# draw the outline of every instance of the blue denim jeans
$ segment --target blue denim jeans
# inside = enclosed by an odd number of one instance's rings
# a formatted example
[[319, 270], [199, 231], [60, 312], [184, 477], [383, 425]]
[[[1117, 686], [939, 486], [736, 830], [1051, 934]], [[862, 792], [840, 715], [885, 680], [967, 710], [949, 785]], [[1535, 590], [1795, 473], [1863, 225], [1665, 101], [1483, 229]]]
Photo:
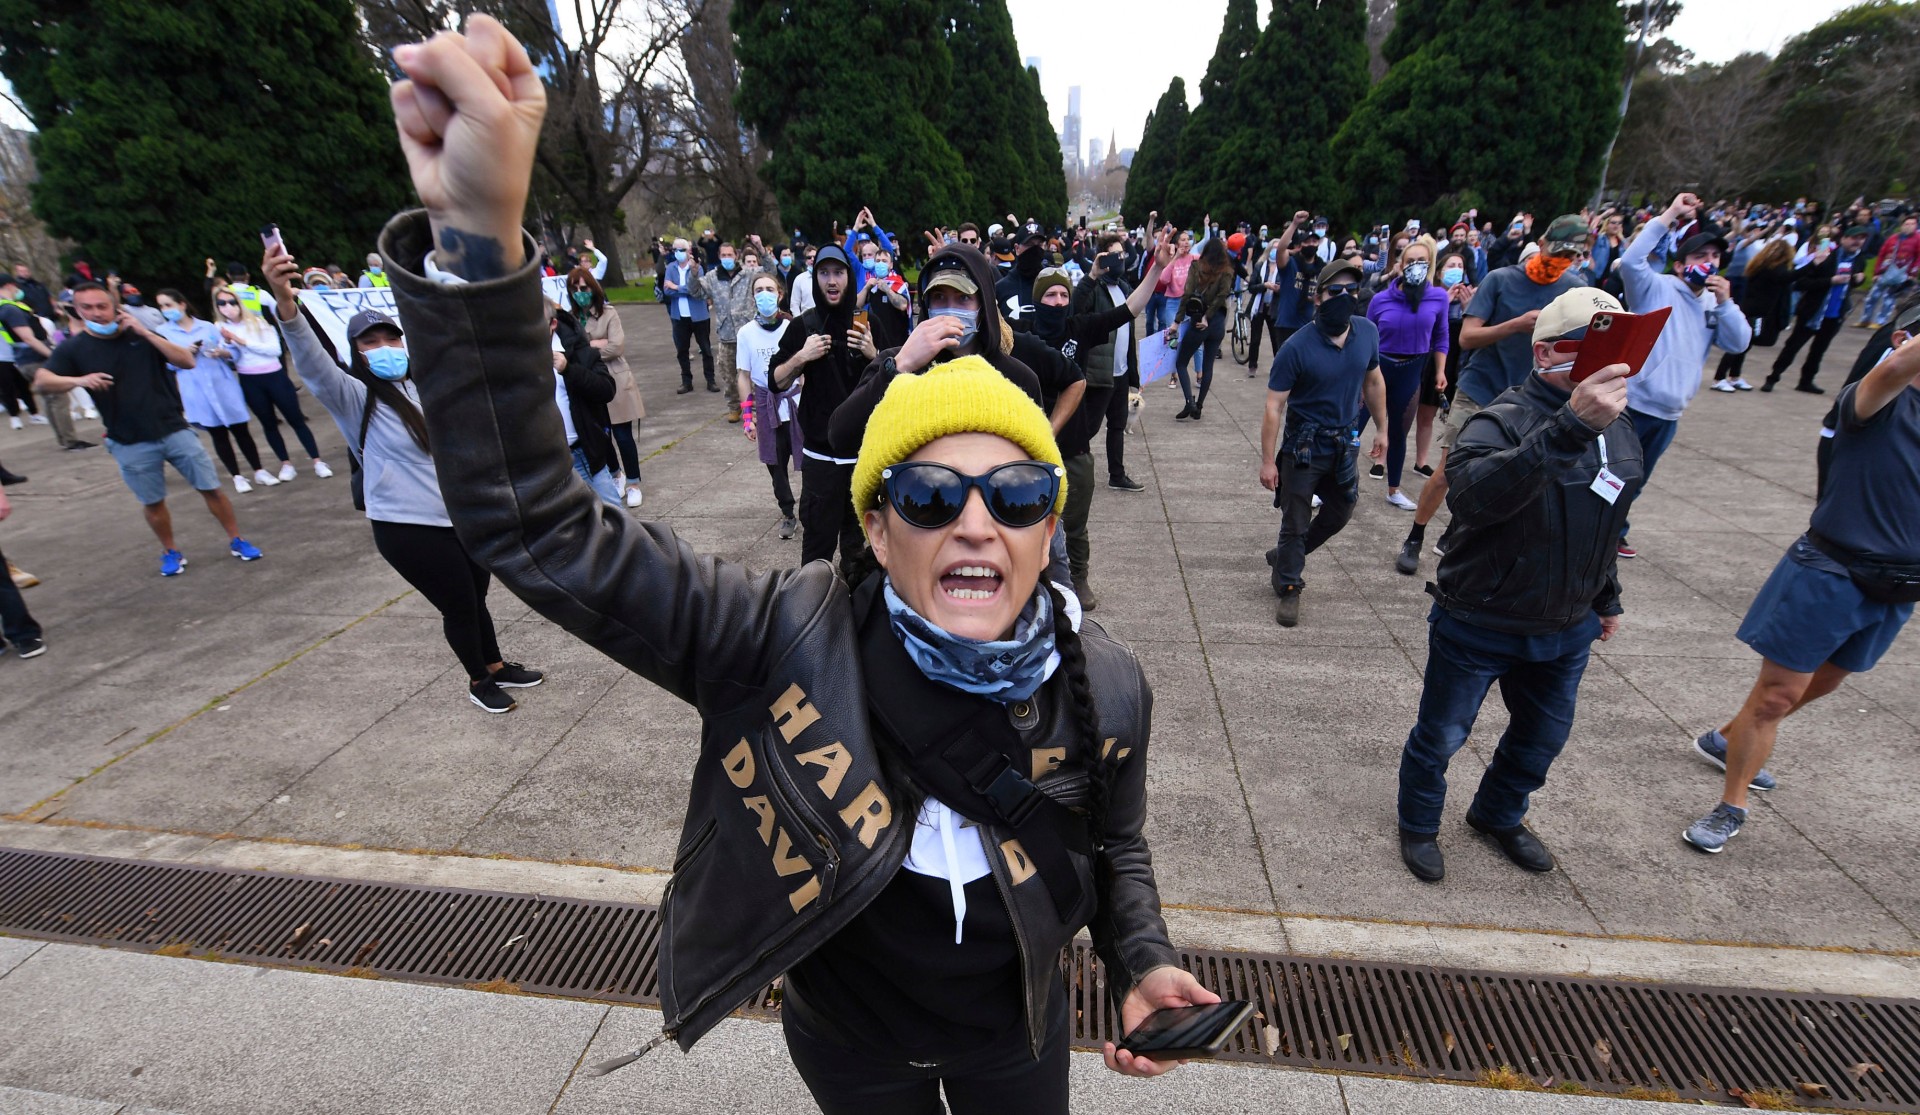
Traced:
[[609, 469], [604, 467], [596, 474], [589, 474], [585, 452], [576, 446], [571, 451], [575, 471], [593, 490], [603, 501], [614, 507], [623, 507], [623, 497], [618, 484]]
[[[1650, 478], [1658, 460], [1671, 445], [1677, 431], [1677, 420], [1663, 419], [1628, 408], [1626, 414], [1642, 447], [1644, 464], [1644, 473], [1640, 482], [1642, 489]], [[1628, 536], [1630, 522], [1623, 520], [1621, 534], [1622, 541]]]
[[1150, 296], [1145, 309], [1145, 332], [1149, 334], [1162, 331], [1172, 323], [1176, 310], [1175, 302], [1167, 296], [1156, 292]]
[[1549, 766], [1565, 746], [1574, 716], [1577, 691], [1600, 625], [1597, 615], [1563, 632], [1542, 636], [1510, 635], [1458, 621], [1435, 606], [1430, 616], [1429, 655], [1417, 721], [1404, 746], [1400, 769], [1399, 826], [1410, 833], [1430, 834], [1438, 832], [1447, 790], [1446, 773], [1450, 760], [1469, 738], [1479, 711], [1493, 683], [1498, 682], [1511, 719], [1479, 784], [1470, 811], [1490, 828], [1519, 826], [1527, 812], [1530, 794], [1544, 784]]

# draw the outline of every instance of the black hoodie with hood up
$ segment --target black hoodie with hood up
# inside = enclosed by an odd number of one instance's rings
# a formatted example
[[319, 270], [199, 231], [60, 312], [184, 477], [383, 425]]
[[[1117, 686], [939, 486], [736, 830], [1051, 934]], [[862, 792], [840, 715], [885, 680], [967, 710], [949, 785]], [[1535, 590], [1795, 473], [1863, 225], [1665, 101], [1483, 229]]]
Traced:
[[[776, 369], [796, 356], [810, 337], [821, 333], [831, 339], [829, 352], [804, 367], [805, 387], [802, 393], [797, 417], [806, 447], [820, 453], [828, 453], [829, 431], [836, 410], [858, 383], [865, 361], [861, 353], [848, 344], [856, 299], [854, 284], [855, 268], [843, 248], [831, 244], [817, 250], [813, 271], [807, 278], [813, 284], [814, 306], [792, 322], [782, 337], [769, 366]], [[817, 277], [821, 264], [837, 262], [848, 270], [847, 286], [838, 305], [829, 305]]]
[[[953, 265], [945, 262], [950, 256], [960, 260], [978, 287], [982, 304], [974, 344], [975, 352], [1045, 409], [1039, 378], [1031, 368], [1011, 355], [1011, 335], [1004, 333], [1004, 322], [996, 307], [991, 304], [996, 278], [994, 264], [985, 254], [969, 246], [951, 243], [934, 253], [920, 273], [920, 305], [927, 305], [925, 284], [933, 276]], [[858, 385], [833, 412], [830, 434], [833, 456], [849, 458], [857, 456], [867, 422], [895, 375], [890, 361], [899, 351], [896, 347], [879, 352], [859, 380]], [[812, 381], [809, 377], [807, 390], [812, 391]]]

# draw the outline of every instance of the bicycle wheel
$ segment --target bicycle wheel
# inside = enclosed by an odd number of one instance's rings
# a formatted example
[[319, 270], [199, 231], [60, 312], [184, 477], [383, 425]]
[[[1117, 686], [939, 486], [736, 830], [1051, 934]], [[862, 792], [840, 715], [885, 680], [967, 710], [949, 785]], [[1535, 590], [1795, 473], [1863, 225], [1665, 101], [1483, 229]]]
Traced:
[[1247, 363], [1251, 317], [1248, 310], [1248, 300], [1244, 294], [1236, 302], [1236, 311], [1231, 342], [1233, 355], [1236, 361], [1243, 364]]

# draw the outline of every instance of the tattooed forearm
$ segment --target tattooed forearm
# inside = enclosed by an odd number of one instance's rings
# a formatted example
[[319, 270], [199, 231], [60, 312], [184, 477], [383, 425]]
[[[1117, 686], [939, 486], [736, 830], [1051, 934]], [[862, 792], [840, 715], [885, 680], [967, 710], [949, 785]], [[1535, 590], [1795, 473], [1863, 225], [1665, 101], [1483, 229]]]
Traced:
[[434, 261], [437, 266], [470, 281], [481, 281], [503, 277], [507, 272], [504, 248], [499, 239], [449, 227], [442, 227], [437, 230], [437, 242]]

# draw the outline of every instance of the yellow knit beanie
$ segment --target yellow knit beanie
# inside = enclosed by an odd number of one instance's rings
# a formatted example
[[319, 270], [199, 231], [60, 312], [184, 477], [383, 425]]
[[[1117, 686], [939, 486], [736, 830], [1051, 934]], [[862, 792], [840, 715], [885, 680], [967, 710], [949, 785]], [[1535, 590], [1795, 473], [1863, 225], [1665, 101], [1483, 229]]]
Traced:
[[[883, 495], [883, 470], [908, 458], [931, 442], [949, 434], [979, 432], [1000, 435], [1020, 447], [1033, 460], [1064, 468], [1048, 417], [1030, 397], [979, 356], [966, 356], [932, 366], [922, 374], [900, 374], [894, 379], [868, 419], [852, 480], [853, 506], [858, 516], [875, 507]], [[1055, 515], [1064, 507], [1067, 483], [1063, 475], [1054, 505]]]

